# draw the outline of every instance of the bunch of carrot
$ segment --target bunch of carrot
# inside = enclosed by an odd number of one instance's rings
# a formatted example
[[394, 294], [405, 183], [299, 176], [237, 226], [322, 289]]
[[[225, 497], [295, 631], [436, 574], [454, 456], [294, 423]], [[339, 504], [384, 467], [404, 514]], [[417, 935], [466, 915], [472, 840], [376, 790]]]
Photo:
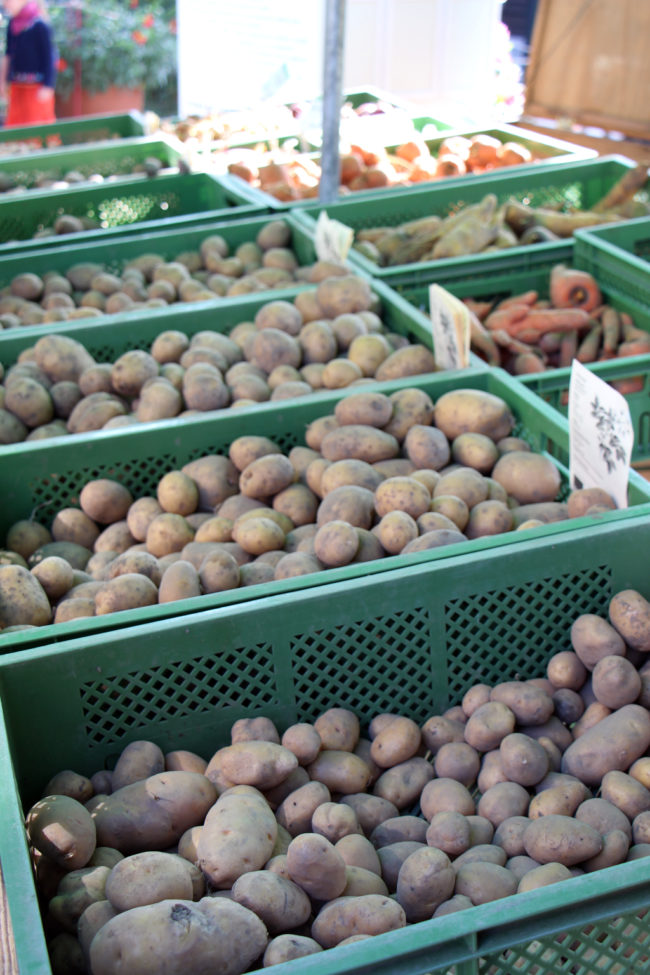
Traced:
[[[535, 290], [512, 296], [497, 303], [465, 300], [472, 319], [472, 346], [474, 351], [493, 365], [499, 365], [516, 375], [542, 372], [550, 368], [569, 367], [574, 359], [584, 364], [621, 357], [650, 354], [650, 334], [637, 327], [629, 314], [622, 312], [603, 302], [599, 285], [591, 274], [559, 264], [551, 270], [548, 299], [542, 299]], [[632, 392], [642, 387], [642, 380], [638, 377], [620, 381], [620, 392]]]

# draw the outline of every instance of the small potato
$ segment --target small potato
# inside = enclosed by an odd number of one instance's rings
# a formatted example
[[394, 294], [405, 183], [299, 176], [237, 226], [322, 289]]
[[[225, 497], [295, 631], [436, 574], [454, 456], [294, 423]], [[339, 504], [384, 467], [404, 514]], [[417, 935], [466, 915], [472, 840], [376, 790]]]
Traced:
[[469, 519], [465, 529], [466, 537], [471, 539], [500, 534], [511, 531], [515, 525], [512, 513], [506, 504], [498, 500], [488, 499], [473, 506], [470, 512]]
[[489, 488], [482, 475], [477, 471], [468, 467], [454, 469], [447, 473], [443, 473], [434, 490], [434, 500], [441, 496], [455, 496], [464, 502], [470, 510], [477, 504], [487, 500]]
[[515, 498], [520, 505], [555, 501], [561, 486], [560, 474], [554, 463], [546, 456], [529, 452], [512, 451], [500, 456], [491, 473], [491, 477], [501, 485], [511, 497]]
[[605, 620], [593, 614], [580, 614], [573, 623], [571, 629], [571, 643], [576, 654], [585, 667], [589, 670], [593, 669], [601, 657], [614, 655], [621, 656], [625, 655], [625, 643], [614, 627]]
[[616, 655], [610, 655], [600, 658], [592, 670], [592, 687], [594, 695], [598, 701], [613, 710], [636, 701], [641, 691], [642, 681], [638, 672], [631, 662], [625, 657]]
[[493, 843], [503, 848], [509, 858], [515, 856], [524, 854], [523, 834], [530, 821], [527, 816], [520, 815], [510, 817], [500, 822], [494, 832], [493, 839]]
[[106, 897], [114, 908], [119, 912], [171, 898], [193, 899], [193, 885], [188, 865], [180, 858], [167, 853], [155, 851], [146, 851], [122, 859], [111, 869], [106, 882]]
[[334, 415], [340, 427], [349, 424], [362, 424], [382, 428], [390, 421], [393, 411], [393, 406], [388, 396], [384, 394], [370, 391], [349, 394], [339, 401], [334, 408]]
[[326, 802], [319, 805], [314, 811], [311, 822], [312, 832], [324, 836], [334, 845], [344, 836], [350, 834], [360, 833], [361, 829], [352, 808], [343, 804], [331, 802]]
[[515, 721], [515, 716], [510, 707], [499, 701], [491, 701], [479, 707], [468, 719], [464, 732], [465, 741], [479, 751], [487, 751], [499, 746], [503, 738], [514, 731]]
[[556, 688], [567, 688], [578, 692], [583, 685], [587, 676], [587, 670], [583, 663], [574, 651], [560, 651], [552, 656], [547, 665], [547, 677]]
[[399, 453], [399, 444], [395, 437], [383, 430], [359, 424], [349, 424], [342, 427], [338, 426], [325, 434], [320, 445], [320, 450], [324, 458], [332, 462], [350, 458], [364, 461], [370, 464], [383, 460], [397, 457]]
[[148, 526], [145, 540], [147, 551], [158, 558], [160, 558], [173, 552], [180, 552], [194, 537], [194, 530], [182, 515], [165, 511], [152, 519]]
[[85, 514], [94, 521], [102, 525], [108, 525], [124, 519], [133, 500], [130, 491], [120, 483], [106, 478], [99, 478], [88, 482], [82, 489], [79, 496], [79, 503]]
[[343, 795], [341, 802], [351, 806], [355, 812], [358, 821], [364, 833], [369, 836], [380, 823], [386, 820], [397, 816], [399, 812], [398, 808], [390, 801], [381, 797], [362, 793]]
[[499, 452], [497, 446], [491, 438], [479, 433], [468, 433], [461, 434], [453, 440], [451, 447], [451, 455], [454, 462], [466, 466], [472, 467], [483, 474], [489, 474], [499, 457]]
[[578, 807], [587, 797], [588, 793], [586, 787], [576, 780], [543, 789], [531, 799], [527, 817], [534, 819], [544, 815], [555, 814], [572, 816]]
[[259, 870], [245, 873], [236, 880], [231, 891], [233, 900], [254, 912], [264, 923], [270, 934], [276, 934], [295, 929], [307, 922], [311, 913], [311, 903], [306, 892], [292, 881], [267, 870]]
[[360, 734], [360, 726], [358, 718], [351, 710], [335, 707], [327, 710], [318, 716], [312, 725], [319, 736], [324, 749], [335, 749], [343, 751], [353, 751], [358, 741]]
[[321, 946], [312, 938], [295, 934], [283, 934], [269, 940], [263, 958], [263, 967], [270, 967], [314, 954], [323, 950]]
[[429, 510], [431, 496], [424, 484], [411, 477], [389, 477], [382, 481], [375, 490], [375, 509], [380, 518], [391, 511], [398, 510], [405, 512], [415, 519]]
[[650, 791], [643, 785], [630, 775], [618, 770], [611, 770], [604, 775], [601, 784], [601, 797], [610, 802], [626, 814], [630, 820], [634, 820], [639, 814], [650, 810]]
[[427, 822], [422, 817], [411, 815], [398, 815], [397, 817], [385, 820], [374, 829], [370, 836], [370, 840], [377, 849], [397, 842], [414, 841], [424, 844], [427, 830]]
[[459, 782], [469, 788], [476, 782], [480, 767], [480, 759], [477, 751], [465, 742], [450, 742], [441, 746], [435, 755], [434, 766], [437, 778], [449, 778]]
[[435, 372], [437, 367], [433, 353], [426, 346], [419, 343], [413, 343], [396, 350], [386, 357], [379, 365], [374, 374], [375, 379], [380, 382]]
[[104, 583], [97, 591], [95, 595], [95, 615], [101, 615], [156, 604], [158, 599], [158, 590], [154, 583], [145, 576], [138, 573], [126, 573]]
[[316, 941], [325, 948], [330, 948], [355, 935], [375, 935], [402, 928], [407, 924], [404, 909], [395, 901], [385, 895], [375, 894], [368, 894], [357, 897], [338, 897], [323, 906], [313, 923], [311, 932]]
[[500, 750], [497, 748], [483, 754], [481, 761], [481, 766], [477, 778], [477, 787], [481, 793], [487, 792], [490, 788], [498, 783], [508, 781], [507, 776], [503, 767], [502, 759]]
[[464, 741], [464, 724], [442, 716], [435, 715], [429, 718], [422, 727], [422, 740], [428, 751], [435, 755], [442, 745], [452, 741]]
[[340, 838], [334, 845], [348, 867], [352, 866], [381, 875], [381, 865], [377, 851], [369, 839], [360, 833], [348, 833]]
[[608, 611], [611, 623], [624, 640], [626, 644], [635, 650], [645, 653], [650, 651], [650, 603], [639, 593], [635, 590], [625, 590], [616, 594], [610, 602]]
[[308, 723], [304, 722], [292, 725], [282, 734], [281, 744], [295, 754], [300, 765], [308, 765], [315, 760], [322, 746], [322, 741], [314, 726]]
[[381, 768], [388, 768], [412, 758], [417, 752], [420, 746], [421, 738], [420, 728], [413, 720], [406, 717], [397, 717], [377, 734], [372, 743], [370, 753], [372, 760]]
[[420, 798], [421, 814], [430, 822], [436, 814], [441, 812], [452, 811], [458, 812], [464, 815], [472, 815], [476, 812], [474, 800], [468, 789], [459, 782], [452, 779], [437, 778], [427, 783], [422, 791]]
[[386, 799], [401, 810], [417, 801], [424, 787], [434, 777], [434, 771], [432, 767], [425, 759], [418, 756], [414, 757], [398, 764], [383, 772], [375, 782], [372, 789], [374, 795]]
[[517, 892], [521, 893], [559, 882], [566, 879], [570, 879], [572, 875], [568, 867], [561, 863], [551, 862], [533, 868], [525, 873], [519, 881]]
[[415, 423], [409, 428], [404, 440], [404, 451], [407, 457], [412, 461], [416, 468], [425, 468], [437, 471], [449, 464], [450, 456], [450, 448], [449, 443], [444, 433], [433, 426]]
[[539, 742], [521, 733], [515, 732], [502, 739], [499, 747], [503, 768], [509, 780], [520, 784], [526, 787], [534, 785], [543, 779], [549, 769], [549, 761], [546, 751]]
[[398, 390], [388, 396], [393, 405], [392, 418], [384, 429], [396, 438], [400, 443], [404, 441], [411, 427], [416, 424], [429, 427], [432, 423], [434, 410], [432, 398], [426, 392], [415, 387]]
[[344, 795], [363, 791], [369, 783], [371, 774], [369, 765], [354, 753], [338, 749], [323, 749], [314, 761], [307, 766], [307, 770], [311, 778], [320, 782], [327, 786], [330, 792]]
[[194, 598], [201, 595], [201, 588], [199, 574], [192, 564], [188, 561], [180, 559], [167, 567], [162, 575], [158, 592], [158, 603], [164, 603], [184, 599]]
[[296, 756], [281, 745], [271, 741], [250, 740], [237, 742], [221, 749], [221, 766], [225, 775], [232, 783], [250, 785], [261, 790], [270, 789], [282, 782], [298, 764]]
[[22, 625], [41, 626], [51, 622], [52, 612], [47, 594], [38, 580], [28, 569], [20, 565], [0, 565], [0, 628]]
[[514, 427], [514, 419], [505, 401], [499, 397], [481, 390], [469, 389], [459, 389], [443, 394], [436, 402], [434, 413], [435, 425], [452, 441], [461, 434], [468, 432], [480, 433], [489, 437], [496, 442], [508, 436]]
[[179, 749], [168, 752], [164, 755], [165, 771], [190, 771], [203, 774], [207, 766], [207, 762], [200, 756], [193, 752]]
[[150, 740], [138, 740], [130, 743], [122, 751], [113, 770], [112, 781], [112, 789], [116, 790], [133, 782], [142, 780], [163, 771], [165, 767], [164, 755], [160, 747]]
[[294, 790], [282, 800], [276, 811], [277, 822], [293, 837], [310, 831], [312, 818], [316, 809], [323, 803], [329, 802], [331, 798], [330, 789], [320, 781], [311, 781]]
[[467, 817], [456, 811], [442, 811], [433, 816], [425, 835], [427, 845], [443, 851], [448, 857], [453, 858], [464, 852], [471, 845], [470, 826]]
[[559, 862], [568, 867], [578, 864], [598, 854], [602, 849], [603, 841], [600, 833], [592, 827], [571, 817], [558, 815], [548, 815], [532, 820], [526, 830], [523, 838], [526, 854], [541, 863]]
[[518, 883], [514, 875], [505, 867], [498, 864], [479, 861], [462, 865], [456, 872], [455, 894], [466, 895], [474, 905], [483, 904], [509, 896], [516, 892]]
[[503, 848], [493, 843], [473, 846], [457, 857], [453, 862], [453, 868], [457, 873], [464, 866], [468, 864], [485, 863], [496, 864], [500, 866], [504, 866], [507, 860], [507, 856]]
[[333, 519], [327, 522], [319, 527], [313, 539], [314, 554], [324, 566], [331, 568], [347, 565], [354, 560], [358, 552], [360, 542], [357, 529], [346, 521]]
[[45, 797], [32, 806], [26, 815], [26, 827], [29, 840], [32, 846], [67, 871], [75, 870], [86, 866], [92, 855], [97, 844], [95, 823], [83, 804], [72, 798], [64, 795], [54, 795]]
[[45, 559], [31, 569], [31, 573], [35, 576], [51, 602], [55, 602], [73, 586], [73, 570], [69, 563], [60, 557], [53, 556]]
[[65, 795], [77, 800], [83, 804], [93, 795], [94, 789], [90, 779], [71, 770], [65, 770], [52, 777], [46, 785], [43, 791], [43, 796], [58, 795]]
[[603, 846], [600, 852], [596, 856], [584, 861], [580, 866], [586, 872], [591, 872], [624, 862], [628, 855], [630, 847], [630, 837], [623, 831], [617, 829], [603, 835]]
[[408, 856], [400, 868], [397, 881], [396, 896], [397, 901], [403, 908], [408, 922], [412, 923], [430, 918], [438, 905], [452, 896], [456, 882], [456, 876], [446, 853], [433, 847], [425, 847]]
[[312, 898], [325, 901], [329, 901], [340, 896], [346, 885], [346, 864], [335, 848], [325, 837], [312, 833], [305, 833], [297, 836], [292, 840], [287, 851], [287, 866], [290, 878]]
[[518, 783], [506, 781], [497, 783], [481, 795], [477, 808], [479, 814], [489, 820], [496, 829], [504, 820], [514, 816], [521, 816], [526, 815], [530, 798], [525, 788]]

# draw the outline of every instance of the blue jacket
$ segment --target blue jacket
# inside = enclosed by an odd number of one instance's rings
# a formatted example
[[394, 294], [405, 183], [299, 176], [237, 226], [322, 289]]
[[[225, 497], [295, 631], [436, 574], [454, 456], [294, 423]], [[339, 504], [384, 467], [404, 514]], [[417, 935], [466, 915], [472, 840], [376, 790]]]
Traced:
[[29, 27], [17, 34], [13, 33], [7, 26], [6, 53], [9, 60], [8, 82], [32, 83], [54, 88], [56, 75], [56, 63], [58, 57], [50, 25], [39, 18]]

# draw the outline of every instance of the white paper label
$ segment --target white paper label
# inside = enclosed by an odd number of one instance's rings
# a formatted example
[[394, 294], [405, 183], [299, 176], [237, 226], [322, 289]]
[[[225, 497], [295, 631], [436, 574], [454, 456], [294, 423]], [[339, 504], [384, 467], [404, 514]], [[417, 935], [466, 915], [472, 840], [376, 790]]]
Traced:
[[570, 482], [572, 489], [600, 487], [610, 494], [620, 509], [628, 506], [627, 491], [634, 435], [628, 403], [620, 393], [574, 358], [572, 365], [569, 392], [570, 462]]
[[351, 228], [340, 222], [329, 218], [327, 213], [323, 209], [318, 216], [315, 234], [315, 248], [319, 260], [327, 261], [345, 265], [347, 256], [354, 239], [354, 232]]
[[432, 284], [429, 289], [429, 304], [432, 327], [434, 355], [436, 363], [441, 370], [451, 370], [465, 368], [469, 365], [470, 343], [470, 318], [466, 307], [460, 300], [437, 284]]

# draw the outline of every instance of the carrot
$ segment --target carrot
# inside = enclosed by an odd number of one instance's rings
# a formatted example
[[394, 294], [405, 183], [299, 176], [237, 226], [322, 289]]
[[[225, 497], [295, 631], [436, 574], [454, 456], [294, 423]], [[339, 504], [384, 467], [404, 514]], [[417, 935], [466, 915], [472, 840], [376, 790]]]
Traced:
[[569, 367], [576, 356], [578, 338], [576, 330], [564, 334], [560, 349], [558, 363], [559, 367]]
[[596, 361], [603, 331], [603, 327], [599, 322], [592, 326], [590, 330], [582, 340], [577, 350], [575, 357], [581, 363], [588, 363]]
[[499, 308], [489, 314], [485, 320], [485, 324], [488, 329], [509, 329], [510, 325], [522, 319], [530, 312], [529, 306], [521, 304], [522, 305], [511, 305], [503, 311]]
[[511, 323], [508, 332], [517, 337], [521, 337], [521, 333], [536, 329], [541, 335], [543, 332], [566, 331], [583, 328], [589, 324], [589, 315], [585, 310], [576, 308], [569, 309], [552, 309], [541, 311], [530, 311], [526, 316]]
[[535, 353], [544, 361], [546, 361], [546, 357], [542, 350], [535, 349], [529, 344], [513, 337], [507, 332], [503, 330], [499, 330], [491, 333], [498, 344], [509, 352], [514, 355], [531, 353]]
[[501, 355], [498, 347], [492, 335], [485, 327], [471, 309], [468, 308], [470, 323], [470, 342], [472, 347], [478, 351], [490, 366], [501, 366]]
[[636, 376], [634, 377], [629, 377], [620, 380], [612, 381], [611, 384], [616, 390], [624, 395], [642, 391], [643, 390], [645, 381], [643, 376]]
[[636, 327], [632, 318], [627, 312], [620, 312], [620, 321], [623, 338], [626, 341], [640, 339], [642, 339], [649, 334]]
[[514, 295], [509, 298], [503, 299], [499, 304], [498, 309], [501, 310], [515, 305], [522, 304], [532, 306], [538, 301], [538, 291], [531, 290], [518, 295]]
[[620, 339], [620, 318], [615, 308], [607, 307], [603, 310], [602, 317], [603, 345], [604, 350], [610, 352], [615, 352], [618, 346]]
[[625, 341], [620, 344], [617, 351], [618, 357], [623, 357], [650, 354], [650, 334], [646, 333], [643, 339], [639, 338]]
[[612, 209], [624, 202], [645, 186], [649, 176], [647, 163], [640, 162], [633, 168], [628, 170], [620, 180], [612, 187], [608, 193], [591, 208], [593, 213], [600, 214]]
[[558, 264], [552, 268], [550, 278], [550, 297], [552, 305], [557, 308], [582, 308], [589, 311], [601, 304], [601, 294], [597, 283], [591, 274], [585, 271], [568, 268], [564, 265]]
[[551, 353], [558, 352], [560, 348], [563, 333], [559, 332], [545, 332], [540, 338], [539, 345], [542, 350], [547, 353]]
[[545, 371], [545, 366], [540, 357], [533, 352], [518, 354], [513, 363], [513, 371], [515, 375], [533, 374]]
[[465, 298], [463, 301], [470, 311], [481, 321], [485, 319], [492, 309], [495, 303], [491, 301], [478, 301], [471, 298]]

